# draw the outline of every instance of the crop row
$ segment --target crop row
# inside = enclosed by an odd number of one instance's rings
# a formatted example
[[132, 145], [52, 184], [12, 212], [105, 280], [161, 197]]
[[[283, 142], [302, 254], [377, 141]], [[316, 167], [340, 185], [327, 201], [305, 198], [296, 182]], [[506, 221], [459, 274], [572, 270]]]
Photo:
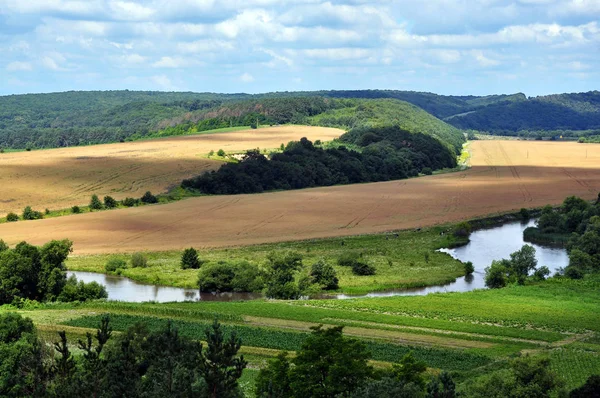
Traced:
[[[440, 368], [455, 371], [464, 371], [485, 365], [490, 362], [490, 358], [483, 355], [456, 350], [406, 346], [376, 341], [363, 340], [372, 354], [372, 359], [381, 361], [394, 362], [398, 361], [406, 354], [412, 351], [416, 358], [424, 361], [431, 367]], [[236, 332], [241, 339], [244, 345], [291, 351], [298, 350], [309, 335], [307, 332], [278, 330], [240, 325], [226, 325], [222, 326], [226, 333]], [[122, 331], [139, 322], [145, 322], [150, 330], [156, 330], [165, 326], [166, 320], [161, 318], [118, 314], [112, 314], [111, 323], [114, 330]], [[181, 335], [195, 339], [203, 339], [205, 330], [209, 326], [209, 322], [193, 322], [174, 320], [173, 324], [177, 327]], [[64, 324], [71, 326], [94, 328], [99, 324], [100, 315], [86, 316], [68, 321]]]

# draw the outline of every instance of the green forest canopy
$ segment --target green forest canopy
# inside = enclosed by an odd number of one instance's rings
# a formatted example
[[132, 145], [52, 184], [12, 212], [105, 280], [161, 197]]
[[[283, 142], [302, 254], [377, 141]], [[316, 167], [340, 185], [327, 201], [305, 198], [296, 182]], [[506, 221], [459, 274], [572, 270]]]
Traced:
[[[0, 96], [0, 147], [22, 149], [72, 146], [121, 141], [129, 139], [184, 133], [189, 131], [191, 124], [203, 123], [197, 131], [234, 125], [249, 125], [253, 123], [304, 123], [309, 119], [316, 123], [333, 116], [348, 115], [352, 110], [339, 110], [357, 107], [359, 103], [369, 103], [373, 100], [404, 101], [414, 105], [458, 128], [501, 133], [513, 133], [524, 130], [580, 130], [600, 128], [600, 92], [577, 93], [528, 98], [523, 94], [483, 96], [444, 96], [430, 93], [390, 90], [325, 91], [305, 92], [280, 92], [252, 95], [179, 92], [146, 92], [125, 90], [121, 91], [74, 91], [59, 93]], [[410, 130], [410, 126], [401, 123], [400, 127]], [[383, 112], [384, 116], [389, 119], [389, 113]]]

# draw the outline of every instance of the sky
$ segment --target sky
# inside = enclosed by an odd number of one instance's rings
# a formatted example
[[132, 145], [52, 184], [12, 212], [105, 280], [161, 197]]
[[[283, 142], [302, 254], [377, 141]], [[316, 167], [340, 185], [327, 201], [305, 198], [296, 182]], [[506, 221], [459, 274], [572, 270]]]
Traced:
[[332, 1], [308, 0], [83, 0], [0, 0], [0, 95], [77, 90], [143, 90], [248, 93], [332, 89], [389, 89], [423, 91], [452, 95], [481, 95], [522, 92], [529, 96], [600, 89], [600, 0], [360, 0]]

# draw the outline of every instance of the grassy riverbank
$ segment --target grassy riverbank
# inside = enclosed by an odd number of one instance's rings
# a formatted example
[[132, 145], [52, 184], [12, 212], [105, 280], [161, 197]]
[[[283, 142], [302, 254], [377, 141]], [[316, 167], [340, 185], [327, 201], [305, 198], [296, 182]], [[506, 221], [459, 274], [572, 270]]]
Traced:
[[[358, 294], [395, 288], [420, 287], [448, 283], [453, 281], [464, 274], [463, 264], [446, 254], [437, 252], [437, 249], [457, 244], [459, 240], [448, 233], [449, 227], [435, 227], [417, 231], [404, 231], [393, 233], [270, 244], [222, 249], [199, 249], [199, 257], [207, 263], [225, 261], [246, 261], [262, 266], [266, 261], [266, 257], [270, 252], [289, 250], [298, 251], [303, 257], [304, 269], [300, 273], [307, 272], [312, 264], [322, 258], [334, 266], [340, 280], [340, 292]], [[197, 287], [197, 270], [182, 270], [180, 264], [182, 251], [144, 253], [148, 259], [148, 268], [129, 268], [122, 270], [121, 274], [139, 282], [179, 287], [192, 288]], [[68, 270], [104, 273], [106, 262], [113, 257], [129, 262], [131, 256], [123, 254], [102, 254], [104, 255], [75, 256], [68, 259], [67, 266]], [[362, 259], [375, 267], [377, 271], [373, 276], [355, 276], [348, 267], [337, 266], [337, 259], [346, 252], [356, 252]]]

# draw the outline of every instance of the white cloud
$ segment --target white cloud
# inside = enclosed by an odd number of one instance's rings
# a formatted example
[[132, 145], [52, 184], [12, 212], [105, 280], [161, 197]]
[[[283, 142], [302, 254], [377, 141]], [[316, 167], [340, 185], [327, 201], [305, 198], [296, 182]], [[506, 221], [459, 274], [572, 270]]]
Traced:
[[169, 77], [165, 75], [156, 75], [151, 77], [151, 81], [153, 82], [156, 87], [157, 85], [159, 89], [170, 91], [176, 91], [178, 88], [174, 85]]
[[219, 52], [226, 51], [234, 49], [233, 43], [231, 42], [220, 40], [206, 39], [208, 40], [200, 40], [192, 42], [182, 42], [177, 44], [177, 48], [180, 52], [187, 53], [196, 53], [200, 54], [205, 53]]
[[165, 56], [151, 65], [156, 68], [181, 68], [186, 67], [190, 62], [184, 58], [178, 57], [173, 57]]
[[254, 81], [255, 80], [253, 76], [250, 74], [246, 72], [247, 73], [243, 73], [239, 78], [239, 80], [245, 83], [250, 83]]
[[7, 63], [6, 70], [9, 71], [30, 71], [33, 69], [31, 64], [29, 62], [25, 62], [15, 61], [8, 64]]
[[473, 57], [481, 67], [489, 67], [496, 66], [500, 64], [500, 62], [494, 59], [492, 59], [484, 55], [482, 51], [472, 51], [471, 53]]
[[111, 12], [111, 14], [115, 19], [131, 21], [140, 20], [146, 20], [152, 17], [156, 13], [155, 9], [143, 6], [143, 5], [132, 2], [122, 1], [110, 1], [109, 5]]

